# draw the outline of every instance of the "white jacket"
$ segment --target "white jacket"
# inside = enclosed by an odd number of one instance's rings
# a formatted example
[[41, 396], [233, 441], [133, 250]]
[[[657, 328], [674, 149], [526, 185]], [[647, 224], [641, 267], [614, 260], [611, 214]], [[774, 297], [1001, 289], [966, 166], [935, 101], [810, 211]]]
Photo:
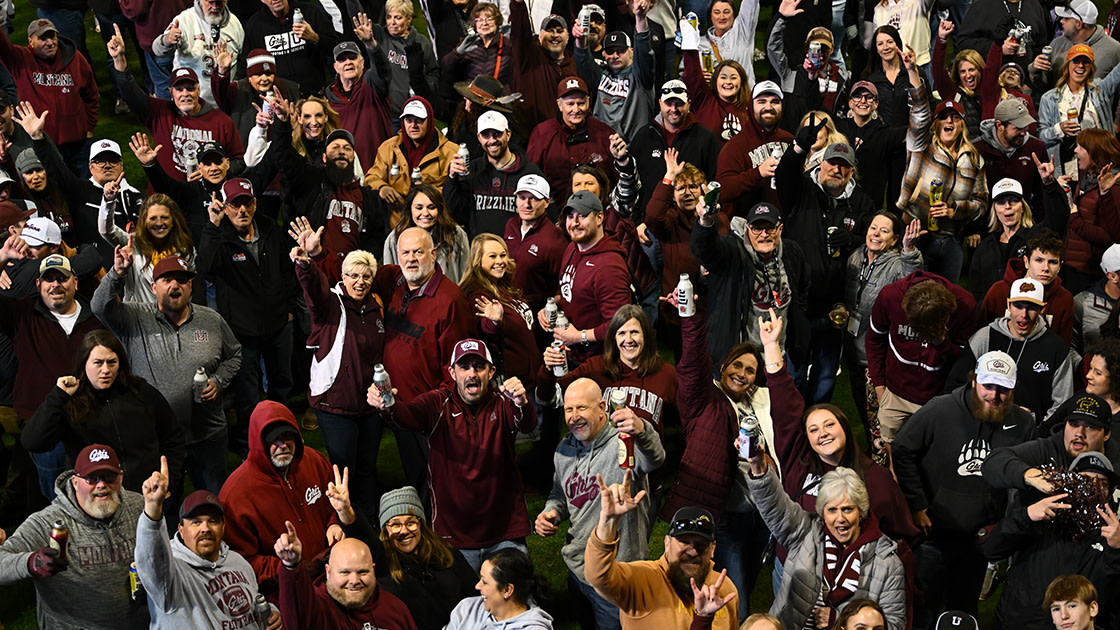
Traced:
[[[207, 23], [199, 0], [195, 0], [193, 6], [183, 11], [175, 17], [171, 24], [177, 23], [183, 35], [176, 47], [168, 45], [165, 39], [167, 28], [163, 34], [152, 42], [153, 53], [157, 55], [166, 55], [174, 52], [174, 68], [188, 67], [194, 70], [198, 76], [202, 99], [212, 106], [216, 106], [211, 94], [210, 77], [216, 65], [214, 47], [218, 39], [225, 41], [229, 51], [233, 54], [234, 59], [240, 58], [244, 40], [244, 30], [238, 18], [227, 9], [218, 27], [218, 35], [215, 39], [211, 25]], [[236, 70], [230, 70], [235, 73], [230, 80], [237, 80]]]

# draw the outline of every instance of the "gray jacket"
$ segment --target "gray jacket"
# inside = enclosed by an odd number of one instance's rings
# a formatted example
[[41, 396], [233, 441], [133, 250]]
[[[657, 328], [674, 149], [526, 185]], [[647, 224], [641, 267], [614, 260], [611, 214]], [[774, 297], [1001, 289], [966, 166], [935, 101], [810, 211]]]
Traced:
[[206, 307], [192, 304], [190, 317], [177, 329], [172, 326], [154, 304], [122, 303], [117, 298], [123, 297], [126, 280], [110, 269], [95, 292], [91, 306], [97, 317], [118, 337], [128, 353], [134, 374], [145, 379], [163, 394], [182, 426], [187, 445], [197, 444], [227, 428], [220, 393], [214, 401], [198, 405], [193, 404], [193, 378], [198, 367], [204, 367], [207, 375], [217, 383], [220, 392], [226, 389], [241, 365], [241, 347], [229, 326], [216, 311]]
[[616, 74], [598, 66], [585, 48], [576, 47], [574, 56], [577, 69], [593, 92], [593, 116], [612, 128], [628, 142], [636, 138], [640, 130], [650, 124], [654, 114], [655, 104], [653, 96], [656, 90], [654, 72], [655, 57], [651, 47], [651, 36], [649, 31], [634, 33], [633, 54], [633, 63], [627, 68]]
[[0, 548], [0, 584], [9, 584], [31, 577], [27, 564], [31, 554], [49, 544], [49, 536], [55, 520], [61, 520], [69, 531], [68, 555], [69, 565], [66, 570], [48, 578], [32, 578], [36, 590], [38, 627], [54, 630], [141, 630], [149, 627], [149, 613], [143, 601], [135, 602], [131, 598], [129, 567], [133, 559], [136, 537], [135, 524], [143, 508], [143, 498], [137, 493], [122, 489], [120, 507], [107, 522], [92, 518], [80, 508], [71, 480], [75, 471], [69, 470], [59, 476], [54, 484], [58, 495], [48, 507], [29, 516]]
[[1100, 329], [1108, 317], [1115, 302], [1104, 292], [1104, 284], [1108, 279], [1102, 279], [1074, 297], [1074, 325], [1072, 349], [1083, 357], [1088, 347], [1101, 338]]
[[[598, 523], [601, 498], [595, 475], [601, 474], [607, 484], [622, 483], [626, 471], [618, 466], [618, 430], [608, 422], [589, 446], [584, 446], [570, 434], [560, 443], [554, 456], [554, 485], [542, 511], [556, 510], [560, 516], [558, 521], [571, 520], [566, 541], [561, 551], [565, 562], [571, 571], [584, 583], [584, 557], [588, 539]], [[651, 502], [643, 500], [638, 508], [624, 516], [619, 526], [618, 561], [625, 562], [648, 559], [648, 542], [650, 531], [648, 514]], [[665, 459], [665, 453], [659, 436], [650, 422], [644, 421], [645, 430], [635, 438], [635, 466], [631, 489], [632, 493], [649, 489], [648, 474], [661, 466]]]
[[847, 261], [845, 277], [844, 302], [851, 312], [846, 335], [851, 347], [855, 349], [855, 358], [861, 366], [866, 366], [865, 336], [870, 324], [870, 316], [876, 299], [883, 288], [889, 284], [905, 277], [914, 271], [922, 268], [923, 260], [920, 250], [916, 248], [910, 253], [901, 253], [896, 249], [892, 249], [880, 255], [873, 264], [865, 266], [867, 259], [867, 248], [865, 243], [850, 254]]
[[152, 616], [151, 630], [194, 628], [255, 628], [254, 604], [257, 593], [256, 575], [247, 561], [222, 541], [218, 560], [213, 563], [202, 558], [185, 546], [178, 535], [169, 540], [166, 519], [174, 516], [169, 514], [157, 523], [142, 513], [137, 524], [135, 558], [138, 573], [147, 595], [149, 609]]
[[[747, 478], [748, 487], [765, 522], [779, 544], [788, 549], [782, 581], [769, 612], [779, 618], [785, 628], [803, 628], [813, 610], [822, 587], [824, 564], [824, 525], [820, 516], [806, 512], [785, 493], [775, 471], [771, 467], [761, 479]], [[906, 626], [906, 603], [904, 567], [898, 556], [896, 543], [884, 535], [860, 548], [860, 566], [858, 584], [850, 599], [866, 598], [879, 603], [886, 616], [888, 630], [903, 630]]]
[[[1097, 70], [1094, 79], [1099, 80], [1104, 78], [1116, 65], [1120, 64], [1120, 43], [1115, 40], [1108, 34], [1103, 26], [1095, 25], [1095, 31], [1084, 43], [1090, 46], [1094, 54], [1094, 60]], [[1048, 71], [1036, 70], [1031, 63], [1029, 69], [1030, 77], [1034, 85], [1052, 86], [1056, 83], [1061, 65], [1064, 61], [1067, 53], [1074, 43], [1071, 39], [1063, 35], [1059, 35], [1050, 42], [1052, 49], [1051, 56], [1052, 69]]]

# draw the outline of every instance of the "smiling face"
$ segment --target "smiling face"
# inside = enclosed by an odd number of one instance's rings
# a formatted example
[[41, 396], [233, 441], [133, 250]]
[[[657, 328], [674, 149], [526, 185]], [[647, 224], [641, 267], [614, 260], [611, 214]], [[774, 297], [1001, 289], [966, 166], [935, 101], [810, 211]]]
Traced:
[[1094, 618], [1099, 610], [1098, 602], [1086, 605], [1082, 600], [1054, 601], [1050, 606], [1050, 613], [1056, 630], [1091, 630], [1094, 626]]
[[868, 91], [862, 90], [853, 95], [849, 101], [850, 108], [857, 118], [864, 120], [868, 119], [878, 106], [878, 99]]
[[391, 36], [398, 37], [404, 37], [408, 35], [409, 30], [410, 18], [399, 11], [394, 10], [386, 12], [386, 29]]
[[840, 422], [831, 411], [824, 409], [816, 409], [808, 415], [805, 422], [805, 430], [810, 446], [824, 462], [834, 465], [838, 465], [846, 447], [846, 435]]
[[1033, 303], [1021, 301], [1008, 302], [1008, 310], [1010, 315], [1009, 330], [1016, 338], [1022, 339], [1029, 335], [1034, 329], [1037, 321], [1043, 310], [1043, 307]]
[[856, 540], [860, 533], [860, 513], [857, 504], [845, 494], [840, 498], [823, 506], [821, 515], [827, 529], [840, 544], [846, 546]]
[[369, 267], [362, 265], [352, 265], [351, 267], [343, 270], [342, 277], [343, 286], [347, 296], [354, 300], [359, 302], [364, 301], [371, 291], [374, 274]]
[[387, 521], [385, 527], [390, 543], [400, 552], [404, 554], [410, 554], [415, 551], [420, 542], [421, 520], [410, 514], [393, 517]]
[[325, 568], [327, 590], [331, 598], [348, 610], [362, 609], [373, 595], [377, 587], [374, 572], [374, 563], [369, 549], [364, 543], [352, 538], [345, 538], [331, 549], [329, 562]]
[[[688, 579], [694, 579], [698, 584], [702, 583], [712, 568], [712, 558], [716, 544], [697, 534], [682, 534], [678, 536], [665, 535], [665, 556], [670, 566], [669, 572], [671, 581], [674, 574], [682, 576], [686, 585]], [[681, 590], [678, 584], [677, 591]]]
[[1063, 434], [1063, 440], [1067, 453], [1072, 457], [1091, 451], [1103, 452], [1105, 444], [1110, 435], [1110, 431], [1093, 425], [1087, 420], [1077, 418], [1067, 419]]
[[759, 366], [757, 358], [754, 354], [746, 353], [731, 360], [721, 369], [720, 380], [721, 389], [731, 398], [738, 402], [745, 398], [755, 383]]
[[500, 131], [488, 129], [478, 133], [477, 137], [488, 158], [492, 160], [497, 160], [501, 159], [506, 155], [511, 134], [510, 130]]
[[958, 81], [961, 86], [965, 87], [971, 91], [975, 91], [979, 85], [980, 77], [980, 70], [972, 63], [963, 59], [959, 64], [957, 76]]
[[426, 230], [432, 230], [438, 222], [439, 210], [435, 203], [424, 193], [417, 193], [414, 198], [410, 208], [412, 218], [415, 225]]
[[554, 59], [559, 59], [564, 53], [567, 47], [569, 40], [569, 32], [559, 24], [556, 24], [551, 27], [540, 32], [539, 36], [540, 44], [547, 54]]
[[890, 35], [886, 33], [879, 33], [876, 37], [875, 41], [876, 51], [883, 62], [893, 62], [899, 54], [899, 51], [895, 39]]
[[91, 351], [86, 361], [85, 368], [85, 375], [92, 387], [97, 390], [104, 390], [110, 388], [117, 378], [119, 371], [119, 359], [115, 352], [104, 346], [95, 346]]
[[963, 133], [965, 125], [962, 117], [954, 112], [937, 119], [934, 124], [935, 131], [940, 142], [943, 146], [950, 147], [954, 146], [958, 139]]
[[41, 300], [48, 309], [57, 314], [69, 314], [74, 308], [74, 297], [76, 293], [78, 284], [77, 277], [72, 275], [68, 277], [60, 271], [53, 270], [48, 272], [36, 281]]
[[582, 92], [577, 91], [567, 94], [561, 98], [557, 99], [557, 104], [562, 122], [570, 128], [575, 128], [583, 124], [586, 120], [590, 111], [590, 101], [588, 96]]
[[323, 106], [319, 102], [313, 101], [306, 101], [301, 108], [299, 118], [299, 123], [305, 138], [312, 139], [318, 139], [324, 132], [328, 119]]
[[688, 113], [689, 113], [689, 104], [678, 98], [671, 98], [667, 101], [659, 101], [662, 120], [666, 128], [672, 130], [679, 129]]
[[488, 240], [483, 244], [480, 265], [483, 272], [494, 281], [499, 281], [505, 276], [509, 260], [509, 254], [504, 242], [493, 240]]
[[1078, 169], [1082, 172], [1090, 169], [1091, 161], [1087, 151], [1081, 144], [1077, 144], [1074, 151], [1077, 162]]
[[199, 170], [204, 180], [215, 185], [220, 184], [225, 181], [228, 172], [230, 167], [230, 162], [228, 158], [212, 153], [203, 157], [199, 163]]
[[181, 82], [170, 87], [170, 91], [173, 103], [180, 112], [186, 115], [190, 115], [196, 113], [201, 107], [200, 88], [198, 83], [194, 82]]
[[636, 366], [639, 357], [644, 346], [644, 336], [639, 321], [635, 318], [627, 321], [618, 329], [615, 335], [615, 342], [619, 350], [619, 356], [623, 363], [632, 368]]
[[337, 57], [333, 65], [335, 71], [344, 82], [353, 82], [358, 80], [364, 73], [364, 60], [359, 54], [348, 52]]
[[501, 586], [493, 576], [493, 566], [487, 559], [481, 566], [479, 579], [475, 586], [476, 589], [482, 597], [484, 609], [491, 614], [500, 610], [507, 604], [507, 600], [512, 596], [514, 589], [511, 585]]
[[1068, 62], [1068, 81], [1076, 86], [1084, 85], [1091, 79], [1090, 70], [1092, 62], [1087, 56], [1079, 56]]
[[1024, 262], [1026, 265], [1026, 276], [1039, 281], [1044, 285], [1050, 285], [1057, 276], [1061, 265], [1061, 259], [1058, 255], [1036, 249], [1030, 253], [1029, 257], [1024, 257]]
[[731, 4], [725, 1], [721, 0], [712, 4], [710, 11], [710, 20], [717, 36], [721, 36], [727, 32], [733, 26], [735, 15]]
[[181, 521], [178, 528], [179, 533], [185, 546], [200, 557], [211, 562], [217, 561], [220, 555], [222, 539], [224, 535], [225, 524], [222, 515], [216, 510], [203, 510], [199, 509]]
[[772, 94], [762, 94], [752, 100], [752, 110], [755, 120], [767, 130], [772, 130], [776, 128], [780, 122], [782, 113], [782, 100], [779, 96]]
[[144, 220], [144, 227], [153, 241], [159, 242], [168, 237], [174, 225], [171, 212], [169, 208], [161, 204], [153, 204], [147, 210]]
[[565, 222], [566, 228], [572, 242], [581, 245], [593, 245], [603, 236], [603, 214], [599, 212], [592, 212], [585, 216], [578, 212], [570, 211], [566, 213]]
[[494, 366], [482, 358], [474, 355], [467, 355], [448, 369], [452, 379], [456, 384], [456, 388], [461, 399], [469, 405], [478, 405], [488, 393], [489, 382], [494, 372]]
[[288, 0], [261, 0], [264, 5], [274, 16], [278, 17], [286, 15], [288, 8]]
[[886, 252], [894, 245], [899, 236], [895, 233], [892, 221], [888, 217], [881, 215], [876, 215], [868, 228], [865, 239], [865, 243], [868, 251], [878, 254]]
[[1085, 376], [1086, 380], [1086, 392], [1107, 398], [1110, 393], [1110, 377], [1107, 364], [1104, 358], [1099, 355], [1093, 355], [1088, 369]]
[[586, 379], [580, 379], [570, 384], [564, 395], [564, 416], [565, 422], [572, 436], [585, 446], [589, 446], [606, 424], [607, 418], [601, 390], [594, 382]]
[[89, 479], [80, 477], [76, 474], [70, 479], [74, 488], [78, 504], [84, 512], [95, 519], [104, 520], [111, 518], [120, 506], [120, 493], [124, 475], [117, 473], [114, 478], [112, 473], [100, 472]]
[[742, 79], [738, 71], [734, 68], [730, 66], [724, 66], [719, 71], [717, 77], [716, 86], [717, 94], [722, 101], [729, 102], [734, 101], [738, 96], [739, 91], [742, 85]]

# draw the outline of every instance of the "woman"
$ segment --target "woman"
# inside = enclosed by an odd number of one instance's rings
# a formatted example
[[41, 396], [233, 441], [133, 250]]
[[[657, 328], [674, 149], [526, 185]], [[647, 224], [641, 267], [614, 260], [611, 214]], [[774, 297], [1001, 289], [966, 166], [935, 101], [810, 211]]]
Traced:
[[[798, 130], [809, 125], [813, 122], [824, 125], [818, 134], [817, 139], [811, 147], [809, 156], [805, 163], [805, 172], [809, 172], [820, 165], [825, 149], [832, 144], [839, 143], [850, 144], [849, 139], [843, 134], [838, 131], [831, 115], [820, 110], [808, 112], [802, 116], [798, 125]], [[815, 116], [815, 121], [810, 120]]]
[[[905, 220], [919, 219], [929, 233], [922, 240], [920, 247], [928, 270], [956, 283], [959, 279], [963, 261], [963, 228], [980, 213], [986, 204], [988, 195], [982, 160], [976, 148], [967, 138], [962, 109], [954, 100], [942, 101], [931, 117], [928, 91], [920, 88], [912, 88], [913, 103], [907, 137], [908, 163], [897, 204], [905, 213]], [[904, 62], [912, 84], [920, 85], [912, 49], [904, 55]], [[931, 198], [935, 188], [940, 190], [940, 198]]]
[[347, 536], [356, 538], [368, 544], [373, 558], [378, 585], [404, 602], [420, 630], [440, 630], [448, 623], [452, 611], [460, 601], [473, 595], [477, 577], [466, 560], [458, 550], [451, 547], [429, 527], [417, 490], [410, 486], [387, 492], [381, 497], [378, 514], [379, 530], [375, 530], [366, 516], [352, 507], [348, 490], [350, 473], [346, 470], [339, 474], [339, 467], [334, 465], [335, 481], [329, 484], [327, 494]]
[[1093, 81], [1097, 71], [1093, 49], [1086, 45], [1074, 45], [1067, 53], [1066, 62], [1061, 68], [1058, 81], [1054, 88], [1043, 94], [1039, 103], [1039, 135], [1051, 154], [1055, 156], [1062, 173], [1076, 176], [1073, 143], [1083, 129], [1094, 128], [1113, 132], [1113, 113], [1111, 102], [1120, 84], [1120, 72], [1114, 68], [1106, 77], [1098, 81]]
[[473, 24], [474, 34], [468, 33], [454, 49], [444, 54], [441, 61], [445, 81], [471, 81], [480, 74], [497, 78], [503, 85], [510, 86], [514, 80], [513, 45], [503, 28], [503, 16], [495, 4], [488, 2], [480, 2], [470, 12], [469, 24]]
[[552, 629], [552, 617], [538, 605], [549, 596], [549, 588], [545, 579], [534, 573], [532, 562], [524, 552], [511, 548], [502, 548], [489, 555], [482, 565], [478, 582], [475, 587], [480, 596], [463, 599], [452, 612], [445, 630], [483, 630], [493, 628], [508, 630], [533, 629]]
[[[1113, 314], [1103, 327], [1111, 325], [1111, 333], [1089, 346], [1085, 359], [1087, 367], [1085, 372], [1086, 392], [1100, 396], [1108, 402], [1114, 415], [1120, 411], [1120, 331], [1117, 327], [1117, 317]], [[1117, 374], [1117, 379], [1112, 377], [1113, 372]]]
[[[326, 148], [325, 140], [332, 132], [341, 127], [340, 116], [324, 98], [311, 96], [300, 100], [293, 106], [291, 143], [298, 153], [314, 165], [322, 162], [322, 156]], [[267, 137], [270, 127], [258, 124], [251, 130], [245, 151], [245, 161], [247, 166], [256, 166], [265, 155], [270, 142]]]
[[1066, 232], [1064, 263], [1061, 274], [1063, 285], [1075, 295], [1086, 289], [1101, 277], [1100, 262], [1104, 252], [1113, 243], [1120, 242], [1120, 207], [1114, 195], [1108, 194], [1115, 182], [1120, 164], [1120, 141], [1107, 129], [1086, 129], [1078, 134], [1074, 153], [1079, 176], [1063, 180], [1073, 187], [1073, 198], [1076, 203], [1069, 217], [1069, 228]]
[[16, 188], [15, 197], [28, 200], [37, 208], [38, 216], [49, 218], [59, 226], [64, 241], [73, 248], [79, 244], [69, 206], [57, 186], [49, 185], [47, 172], [33, 149], [26, 149], [15, 158], [15, 167], [22, 180], [22, 186]]
[[424, 183], [413, 186], [404, 204], [406, 209], [397, 225], [385, 241], [383, 253], [383, 259], [386, 264], [398, 264], [397, 249], [397, 240], [402, 232], [411, 227], [421, 227], [430, 233], [436, 248], [436, 259], [445, 275], [454, 282], [459, 282], [467, 268], [469, 253], [469, 242], [465, 231], [453, 219], [444, 202], [443, 196], [437, 188], [429, 184]]
[[[982, 104], [982, 92], [981, 87], [985, 77], [986, 63], [980, 52], [971, 49], [961, 50], [955, 55], [950, 72], [945, 70], [945, 45], [950, 33], [954, 30], [952, 22], [942, 20], [939, 27], [938, 38], [934, 46], [932, 64], [933, 83], [942, 100], [953, 100], [961, 106], [969, 138], [979, 138], [983, 111], [994, 112], [995, 103]], [[999, 45], [993, 44], [988, 54], [997, 53]], [[989, 82], [994, 82], [996, 76], [988, 76]]]
[[[413, 3], [408, 0], [387, 0], [384, 4], [385, 25], [372, 24], [373, 36], [378, 45], [378, 51], [389, 59], [390, 75], [384, 79], [388, 82], [389, 110], [392, 114], [394, 131], [399, 129], [399, 115], [405, 102], [412, 94], [409, 68], [420, 68], [426, 95], [435, 94], [439, 79], [439, 64], [433, 52], [430, 38], [411, 27], [414, 15]], [[420, 55], [408, 55], [411, 48]]]
[[356, 479], [354, 502], [366, 515], [372, 515], [377, 506], [377, 460], [383, 427], [380, 414], [368, 406], [364, 392], [373, 379], [375, 364], [381, 363], [384, 340], [383, 307], [371, 287], [378, 267], [373, 255], [362, 250], [351, 251], [342, 261], [341, 280], [332, 286], [317, 264], [311, 264], [310, 256], [320, 253], [319, 232], [312, 230], [306, 219], [293, 224], [293, 232], [298, 234], [298, 245], [291, 254], [310, 315], [311, 327], [306, 346], [313, 351], [310, 375], [308, 402], [315, 411], [320, 430], [331, 461], [337, 465], [355, 471]]
[[898, 29], [901, 43], [900, 50], [906, 45], [917, 52], [916, 62], [923, 70], [930, 62], [930, 42], [931, 36], [929, 15], [933, 2], [926, 0], [879, 0], [873, 10], [873, 23], [875, 27], [891, 26]]
[[66, 451], [68, 463], [72, 465], [79, 452], [89, 444], [98, 443], [113, 447], [120, 460], [124, 475], [123, 487], [137, 493], [153, 470], [160, 470], [160, 455], [167, 457], [173, 495], [180, 496], [186, 444], [180, 425], [162, 394], [143, 379], [132, 374], [126, 352], [118, 339], [107, 330], [96, 330], [85, 334], [76, 356], [72, 374], [62, 376], [24, 428], [20, 439], [23, 447], [34, 453], [50, 451], [61, 441]]
[[[864, 342], [875, 300], [883, 287], [908, 275], [922, 266], [922, 255], [913, 244], [921, 236], [920, 223], [915, 220], [905, 227], [895, 213], [883, 211], [875, 215], [868, 227], [864, 245], [852, 252], [847, 261], [845, 288], [845, 304], [850, 312], [844, 337], [844, 355], [848, 360], [848, 369], [855, 406], [863, 421], [869, 445], [875, 444], [878, 434], [877, 422], [868, 410], [877, 410], [878, 405], [867, 371], [867, 361]], [[873, 453], [878, 453], [879, 448], [872, 448]]]
[[684, 65], [682, 78], [688, 89], [691, 111], [701, 125], [713, 131], [725, 143], [742, 129], [746, 118], [750, 116], [751, 94], [750, 90], [752, 83], [748, 77], [748, 73], [738, 61], [724, 60], [715, 67], [710, 78], [705, 81], [705, 73], [701, 64], [699, 50], [682, 51]]
[[778, 541], [789, 549], [784, 575], [770, 611], [788, 628], [828, 628], [834, 624], [842, 607], [856, 598], [870, 599], [879, 603], [885, 613], [888, 630], [904, 630], [907, 620], [904, 570], [895, 542], [880, 532], [878, 522], [869, 509], [868, 489], [852, 469], [840, 467], [825, 474], [821, 480], [815, 513], [807, 513], [783, 492], [777, 474], [771, 471], [764, 456], [751, 457], [747, 484], [763, 518]]
[[920, 86], [921, 82], [915, 82], [907, 73], [902, 60], [903, 45], [898, 30], [888, 24], [877, 28], [874, 33], [873, 40], [876, 54], [870, 56], [863, 77], [876, 87], [878, 99], [878, 116], [888, 126], [906, 125], [910, 110], [908, 90], [911, 86]]
[[513, 285], [516, 266], [503, 239], [492, 234], [484, 233], [475, 237], [471, 245], [467, 268], [460, 283], [460, 287], [469, 300], [475, 304], [480, 319], [483, 338], [494, 352], [498, 375], [503, 379], [510, 377], [518, 377], [530, 392], [534, 388], [540, 363], [538, 347], [532, 330], [533, 312], [521, 298], [521, 291]]
[[848, 602], [837, 618], [831, 630], [886, 630], [886, 616], [878, 603], [867, 599], [855, 599]]
[[853, 85], [847, 102], [848, 112], [846, 117], [838, 117], [835, 121], [836, 129], [846, 137], [855, 149], [858, 164], [875, 165], [875, 168], [857, 168], [856, 176], [861, 187], [870, 196], [876, 207], [882, 207], [885, 199], [897, 200], [906, 160], [905, 143], [906, 127], [904, 123], [889, 128], [878, 115], [879, 94], [874, 84], [863, 79]]
[[[725, 0], [715, 0], [709, 7], [709, 19], [711, 24], [707, 32], [707, 45], [702, 47], [711, 49], [715, 61], [721, 64], [731, 62], [738, 64], [738, 68], [745, 73], [744, 86], [755, 85], [754, 66], [755, 39], [758, 19], [759, 3], [755, 0], [740, 3], [737, 15], [733, 4]], [[687, 73], [687, 59], [689, 55], [685, 55], [686, 71]], [[713, 75], [718, 75], [718, 65]]]
[[128, 234], [114, 223], [112, 213], [103, 199], [98, 218], [98, 226], [102, 237], [112, 246], [131, 247], [133, 262], [128, 268], [125, 284], [124, 301], [155, 304], [156, 300], [152, 285], [152, 272], [156, 264], [164, 258], [172, 256], [182, 257], [193, 264], [195, 248], [184, 217], [177, 203], [166, 194], [156, 193], [147, 198], [141, 206], [135, 230], [132, 234]]

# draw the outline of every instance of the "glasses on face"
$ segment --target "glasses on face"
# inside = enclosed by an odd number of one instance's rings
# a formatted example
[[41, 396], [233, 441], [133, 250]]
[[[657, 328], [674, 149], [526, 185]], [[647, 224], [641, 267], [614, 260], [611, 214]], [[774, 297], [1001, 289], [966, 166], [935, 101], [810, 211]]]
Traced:
[[405, 521], [391, 522], [385, 525], [387, 530], [390, 534], [397, 534], [406, 529], [414, 532], [419, 530], [420, 526], [420, 521], [417, 519], [410, 519]]
[[95, 159], [90, 161], [90, 164], [101, 167], [110, 167], [122, 163], [121, 160], [105, 159]]
[[850, 100], [853, 102], [873, 102], [877, 100], [876, 97], [869, 93], [863, 93], [856, 95], [852, 96]]
[[75, 475], [84, 481], [89, 486], [95, 486], [102, 482], [108, 485], [112, 485], [121, 477], [121, 473], [110, 473], [106, 472], [87, 476]]
[[372, 274], [365, 273], [361, 273], [349, 272], [342, 274], [344, 277], [353, 281], [358, 281], [371, 282], [373, 278]]
[[494, 17], [490, 16], [480, 17], [474, 19], [475, 24], [493, 24], [497, 21]]
[[779, 225], [769, 226], [761, 226], [749, 225], [748, 228], [752, 234], [759, 235], [764, 233], [768, 235], [772, 235], [776, 233], [780, 227]]

